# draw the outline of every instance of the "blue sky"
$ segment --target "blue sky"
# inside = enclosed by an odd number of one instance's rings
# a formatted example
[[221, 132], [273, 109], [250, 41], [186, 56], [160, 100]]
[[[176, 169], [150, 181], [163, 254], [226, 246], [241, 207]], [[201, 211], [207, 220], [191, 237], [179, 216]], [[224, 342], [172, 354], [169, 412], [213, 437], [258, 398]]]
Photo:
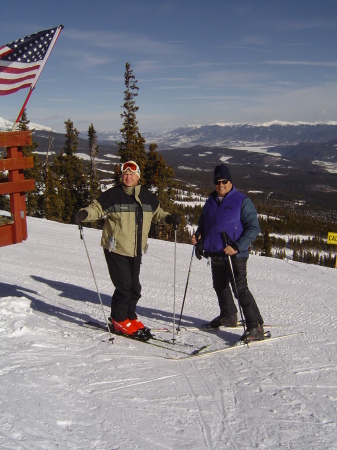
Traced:
[[[86, 132], [91, 122], [97, 131], [118, 131], [122, 125], [121, 114], [123, 101], [125, 63], [130, 62], [139, 87], [137, 120], [141, 132], [165, 130], [187, 125], [222, 123], [285, 121], [325, 122], [337, 120], [337, 0], [211, 0], [36, 0], [32, 2], [12, 0], [0, 20], [0, 46], [19, 38], [63, 23], [64, 27], [27, 106], [28, 118], [33, 122], [50, 127], [59, 132], [65, 132], [64, 121], [70, 118], [78, 130]], [[29, 91], [25, 89], [11, 95], [0, 97], [0, 116], [13, 121], [16, 117]]]

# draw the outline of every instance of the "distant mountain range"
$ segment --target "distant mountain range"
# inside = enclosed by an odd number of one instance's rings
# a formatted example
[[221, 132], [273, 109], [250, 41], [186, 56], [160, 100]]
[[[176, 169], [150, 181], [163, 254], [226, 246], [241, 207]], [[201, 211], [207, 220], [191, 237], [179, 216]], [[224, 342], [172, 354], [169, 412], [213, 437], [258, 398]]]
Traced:
[[[224, 162], [229, 165], [237, 187], [251, 196], [257, 201], [272, 205], [282, 204], [297, 210], [307, 209], [319, 211], [320, 217], [325, 210], [327, 216], [337, 220], [336, 206], [337, 200], [337, 122], [323, 123], [290, 123], [272, 122], [263, 124], [221, 124], [181, 127], [174, 130], [155, 133], [141, 132], [146, 141], [147, 146], [153, 142], [157, 143], [160, 153], [169, 166], [173, 168], [177, 179], [192, 186], [196, 186], [208, 192], [212, 187], [212, 176], [215, 165]], [[105, 132], [97, 132], [99, 151], [96, 162], [101, 182], [109, 186], [115, 166], [119, 161], [116, 142], [121, 141], [122, 137], [119, 133]], [[31, 123], [34, 142], [38, 143], [37, 153], [44, 159], [48, 148], [51, 158], [65, 148], [65, 135]], [[80, 134], [77, 156], [88, 160], [88, 148], [87, 131]], [[12, 123], [0, 118], [0, 130], [11, 129]]]
[[[183, 147], [186, 148], [199, 145], [213, 147], [228, 147], [232, 148], [241, 147], [248, 144], [269, 147], [277, 145], [291, 145], [309, 142], [314, 143], [325, 142], [337, 139], [337, 122], [321, 123], [306, 123], [302, 122], [288, 123], [275, 121], [270, 123], [258, 124], [218, 124], [180, 127], [173, 130], [154, 133], [155, 132], [146, 132], [141, 133], [148, 143], [154, 142], [158, 144], [158, 149]], [[119, 133], [99, 132], [98, 135], [99, 140], [106, 141], [117, 141], [122, 139]]]
[[[180, 127], [172, 130], [155, 132], [141, 132], [147, 144], [154, 142], [157, 143], [159, 150], [178, 147], [187, 148], [195, 146], [218, 147], [240, 148], [244, 146], [261, 146], [267, 148], [278, 146], [295, 145], [302, 143], [322, 143], [337, 140], [337, 122], [317, 123], [295, 122], [293, 123], [275, 121], [261, 124], [241, 123], [220, 123], [209, 125], [195, 125]], [[97, 136], [100, 143], [107, 145], [115, 145], [115, 142], [123, 140], [119, 132], [108, 132], [97, 132]], [[29, 123], [30, 129], [38, 131], [44, 131], [55, 134], [51, 128], [32, 123]], [[13, 123], [0, 117], [0, 131], [10, 130]], [[80, 138], [84, 135], [87, 140], [87, 130], [80, 133]]]

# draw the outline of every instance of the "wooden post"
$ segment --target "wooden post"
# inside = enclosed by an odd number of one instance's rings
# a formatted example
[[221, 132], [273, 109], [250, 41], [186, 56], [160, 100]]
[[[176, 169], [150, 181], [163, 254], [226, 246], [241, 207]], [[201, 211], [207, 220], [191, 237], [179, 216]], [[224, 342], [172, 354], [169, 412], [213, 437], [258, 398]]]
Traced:
[[26, 210], [25, 195], [27, 191], [35, 189], [35, 181], [32, 179], [25, 180], [23, 170], [34, 166], [33, 157], [24, 157], [22, 153], [22, 147], [32, 145], [32, 137], [30, 131], [21, 131], [17, 132], [6, 132], [0, 133], [0, 147], [7, 147], [7, 158], [0, 159], [0, 171], [8, 171], [8, 178], [0, 181], [0, 195], [6, 194], [10, 194], [10, 207], [13, 223], [0, 226], [0, 247], [3, 246], [21, 242], [28, 237], [26, 217]]

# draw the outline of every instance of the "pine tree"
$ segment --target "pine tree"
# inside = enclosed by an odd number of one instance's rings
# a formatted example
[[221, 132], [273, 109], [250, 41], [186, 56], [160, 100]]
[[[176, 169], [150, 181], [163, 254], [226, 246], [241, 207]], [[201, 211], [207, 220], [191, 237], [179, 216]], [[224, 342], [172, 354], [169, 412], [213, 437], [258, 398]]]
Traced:
[[[45, 180], [45, 172], [41, 161], [35, 152], [39, 144], [33, 141], [31, 146], [27, 146], [22, 148], [23, 155], [29, 157], [33, 157], [34, 167], [30, 169], [25, 169], [24, 172], [25, 179], [35, 179], [35, 191], [28, 191], [26, 195], [26, 207], [27, 215], [35, 217], [44, 217], [44, 202]], [[26, 109], [25, 108], [18, 124], [18, 131], [29, 131], [29, 122]]]
[[270, 229], [266, 228], [263, 234], [263, 243], [261, 255], [263, 256], [270, 257], [272, 256], [272, 247], [271, 240], [269, 234], [269, 230]]
[[[157, 145], [151, 143], [148, 156], [145, 150], [145, 140], [142, 136], [139, 130], [136, 114], [139, 109], [135, 102], [135, 98], [138, 94], [139, 87], [137, 85], [138, 81], [135, 78], [131, 65], [127, 62], [124, 76], [125, 84], [123, 111], [120, 118], [123, 118], [123, 126], [120, 131], [124, 139], [122, 142], [116, 142], [119, 148], [118, 153], [123, 163], [129, 160], [135, 160], [140, 167], [141, 175], [141, 183], [146, 185], [155, 192], [163, 209], [169, 212], [172, 212], [173, 199], [175, 198], [174, 188], [177, 184], [174, 180], [174, 173], [172, 168], [166, 164], [162, 157], [156, 151]], [[171, 238], [172, 227], [164, 225], [155, 227], [154, 224], [150, 231], [150, 237]], [[116, 184], [120, 183], [119, 174], [120, 170], [115, 170], [115, 180]], [[186, 222], [183, 217], [183, 222], [180, 228], [183, 229]]]
[[[162, 208], [169, 212], [173, 212], [173, 201], [176, 195], [175, 189], [178, 183], [174, 180], [174, 172], [172, 167], [168, 166], [161, 155], [158, 154], [157, 149], [157, 144], [151, 142], [149, 149], [143, 179], [148, 188], [152, 190], [158, 198]], [[164, 225], [152, 224], [149, 237], [172, 238], [170, 227]], [[182, 223], [178, 230], [179, 241], [181, 242], [184, 234], [184, 229], [186, 225], [186, 220], [183, 214], [182, 219]]]
[[123, 137], [123, 141], [115, 143], [119, 146], [118, 154], [123, 162], [130, 160], [136, 161], [140, 168], [142, 176], [146, 163], [145, 140], [142, 136], [139, 130], [136, 118], [136, 114], [139, 108], [135, 102], [135, 97], [137, 97], [139, 88], [137, 85], [138, 82], [135, 78], [130, 64], [126, 61], [126, 68], [124, 76], [125, 83], [124, 100], [123, 106], [124, 110], [120, 117], [123, 118], [123, 126], [120, 130]]
[[74, 129], [73, 123], [69, 118], [68, 120], [64, 122], [66, 127], [65, 142], [64, 153], [68, 156], [74, 156], [78, 149], [78, 139], [79, 133], [75, 127]]
[[52, 147], [54, 139], [54, 138], [51, 133], [50, 135], [46, 152], [44, 167], [45, 167], [45, 171], [44, 175], [45, 179], [45, 184], [44, 207], [44, 215], [47, 219], [54, 220], [53, 218], [49, 217], [50, 209], [50, 200], [49, 195], [53, 195], [53, 187], [52, 174], [49, 162], [50, 150]]
[[149, 152], [147, 155], [146, 165], [144, 169], [144, 181], [146, 185], [156, 191], [156, 193], [163, 208], [170, 209], [172, 202], [176, 195], [175, 188], [177, 187], [177, 183], [174, 179], [175, 174], [172, 167], [168, 166], [161, 155], [157, 151], [157, 144], [151, 143], [149, 148]]
[[98, 155], [99, 148], [97, 144], [97, 134], [95, 129], [92, 123], [91, 124], [88, 129], [89, 152], [91, 167], [91, 171], [96, 178], [96, 166], [95, 159]]
[[73, 122], [69, 119], [65, 122], [66, 128], [66, 136], [64, 151], [61, 151], [60, 155], [56, 156], [53, 163], [48, 185], [49, 189], [48, 195], [49, 201], [49, 216], [53, 216], [54, 220], [58, 220], [63, 222], [68, 223], [74, 210], [78, 210], [89, 202], [89, 192], [90, 188], [84, 168], [84, 163], [75, 154], [78, 149], [78, 131], [73, 127]]
[[115, 185], [120, 185], [121, 183], [121, 166], [118, 164], [116, 164], [115, 167], [114, 174], [113, 178]]
[[56, 163], [54, 168], [54, 164], [48, 167], [46, 174], [46, 189], [45, 194], [46, 198], [45, 207], [45, 218], [49, 220], [62, 222], [62, 213], [64, 209], [64, 202], [62, 197], [60, 194], [62, 191], [62, 184], [55, 170], [57, 167], [57, 162], [59, 157], [56, 157]]
[[98, 155], [99, 148], [97, 144], [97, 134], [92, 122], [88, 130], [89, 151], [90, 161], [90, 171], [89, 175], [90, 183], [90, 203], [93, 199], [97, 198], [101, 191], [97, 173], [96, 163], [95, 159]]

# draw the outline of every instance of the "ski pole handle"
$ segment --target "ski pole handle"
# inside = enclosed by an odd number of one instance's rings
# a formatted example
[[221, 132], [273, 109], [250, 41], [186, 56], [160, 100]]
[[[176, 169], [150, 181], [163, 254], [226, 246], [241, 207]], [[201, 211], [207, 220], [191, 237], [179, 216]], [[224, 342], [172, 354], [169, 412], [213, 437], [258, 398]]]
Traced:
[[228, 244], [229, 240], [229, 237], [227, 233], [225, 232], [223, 232], [221, 233], [223, 238], [225, 247], [226, 247], [230, 244]]

